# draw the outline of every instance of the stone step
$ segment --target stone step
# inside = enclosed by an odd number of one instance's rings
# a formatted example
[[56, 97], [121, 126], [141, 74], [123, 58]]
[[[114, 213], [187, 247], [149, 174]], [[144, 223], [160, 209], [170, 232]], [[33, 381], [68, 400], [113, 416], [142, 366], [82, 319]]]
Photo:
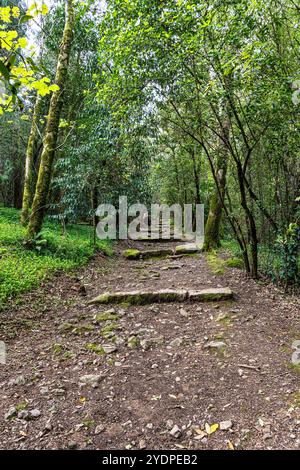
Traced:
[[230, 288], [226, 287], [224, 288], [210, 288], [204, 289], [197, 291], [189, 291], [188, 294], [189, 300], [199, 302], [204, 301], [215, 301], [228, 300], [232, 299], [234, 295], [232, 290]]
[[193, 302], [203, 302], [227, 300], [233, 299], [234, 295], [233, 291], [227, 287], [225, 288], [210, 288], [197, 291], [175, 290], [167, 290], [169, 289], [154, 291], [141, 291], [143, 290], [134, 291], [106, 292], [91, 300], [89, 303], [94, 304], [127, 303], [131, 305], [142, 305], [156, 303], [185, 302], [189, 300]]
[[158, 257], [165, 257], [173, 254], [173, 250], [168, 248], [162, 248], [158, 249], [148, 250], [139, 251], [141, 250], [130, 249], [123, 251], [122, 255], [127, 259], [132, 260], [142, 259], [146, 259]]
[[122, 256], [130, 260], [146, 259], [158, 257], [176, 256], [180, 255], [181, 256], [192, 254], [200, 252], [202, 248], [202, 244], [197, 244], [187, 243], [183, 245], [176, 246], [174, 250], [170, 248], [163, 248], [147, 250], [128, 249], [122, 252]]
[[203, 243], [184, 243], [186, 244], [179, 245], [175, 247], [175, 252], [174, 254], [176, 255], [193, 254], [201, 251], [203, 247]]

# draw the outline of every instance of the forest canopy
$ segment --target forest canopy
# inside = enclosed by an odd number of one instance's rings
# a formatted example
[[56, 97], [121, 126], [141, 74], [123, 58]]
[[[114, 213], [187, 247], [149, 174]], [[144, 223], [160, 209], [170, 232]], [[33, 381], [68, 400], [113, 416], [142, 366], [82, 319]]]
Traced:
[[245, 270], [254, 278], [263, 275], [288, 286], [299, 283], [299, 202], [300, 198], [299, 129], [300, 106], [299, 35], [300, 9], [293, 0], [239, 1], [154, 0], [60, 1], [34, 2], [3, 0], [0, 9], [0, 71], [2, 95], [0, 113], [0, 204], [21, 210], [21, 224], [25, 227], [28, 244], [42, 233], [45, 217], [65, 226], [71, 223], [88, 222], [95, 224], [95, 210], [100, 203], [116, 204], [120, 195], [126, 195], [131, 202], [178, 204], [205, 204], [205, 223], [204, 250], [212, 251], [229, 244], [242, 261]]

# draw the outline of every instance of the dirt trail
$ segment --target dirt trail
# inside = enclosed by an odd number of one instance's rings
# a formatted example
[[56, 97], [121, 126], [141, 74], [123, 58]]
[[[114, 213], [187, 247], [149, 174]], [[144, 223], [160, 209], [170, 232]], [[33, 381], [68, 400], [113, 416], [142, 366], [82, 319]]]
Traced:
[[[242, 270], [226, 268], [223, 275], [213, 275], [203, 255], [189, 256], [177, 260], [163, 259], [130, 262], [117, 255], [111, 260], [98, 255], [75, 276], [60, 275], [37, 290], [23, 297], [19, 305], [11, 305], [8, 311], [1, 313], [0, 333], [7, 345], [7, 365], [0, 365], [0, 432], [2, 449], [54, 449], [58, 448], [99, 449], [214, 449], [241, 448], [295, 449], [300, 447], [300, 407], [299, 372], [291, 368], [292, 341], [300, 338], [299, 315], [299, 298], [285, 298], [272, 286], [263, 286], [248, 279]], [[193, 289], [228, 286], [236, 293], [234, 302], [166, 304], [142, 306], [117, 305], [108, 315], [109, 306], [88, 305], [88, 300], [106, 291], [143, 288], [148, 289], [178, 288]], [[223, 425], [210, 435], [205, 435], [205, 423]], [[220, 348], [205, 347], [211, 340], [226, 343]], [[135, 243], [136, 248], [153, 248], [153, 244]]]

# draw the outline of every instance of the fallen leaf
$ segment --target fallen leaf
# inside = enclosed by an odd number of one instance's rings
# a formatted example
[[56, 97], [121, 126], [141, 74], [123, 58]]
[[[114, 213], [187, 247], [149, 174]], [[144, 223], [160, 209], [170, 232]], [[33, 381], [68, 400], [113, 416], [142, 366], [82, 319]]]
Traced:
[[219, 424], [215, 423], [216, 424], [209, 425], [207, 422], [205, 425], [205, 430], [208, 435], [210, 435], [216, 431], [219, 427]]
[[227, 442], [227, 446], [229, 450], [234, 450], [234, 446], [231, 441], [228, 440]]

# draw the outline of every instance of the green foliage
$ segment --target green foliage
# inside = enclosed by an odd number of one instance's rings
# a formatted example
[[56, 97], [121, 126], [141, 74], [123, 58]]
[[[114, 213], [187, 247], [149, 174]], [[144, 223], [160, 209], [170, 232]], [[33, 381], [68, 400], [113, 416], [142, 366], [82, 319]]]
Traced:
[[93, 232], [91, 226], [75, 225], [68, 227], [66, 233], [62, 234], [61, 226], [53, 223], [46, 223], [41, 239], [43, 243], [39, 244], [32, 249], [26, 249], [23, 242], [25, 234], [25, 229], [19, 225], [19, 211], [0, 207], [0, 309], [4, 306], [7, 300], [37, 286], [50, 275], [60, 270], [70, 270], [82, 265], [88, 261], [98, 248], [107, 254], [111, 254], [111, 245], [109, 241], [98, 241], [95, 248], [93, 244]]
[[278, 254], [277, 277], [278, 275], [279, 280], [283, 282], [287, 285], [295, 284], [300, 281], [300, 268], [299, 264], [300, 242], [300, 228], [298, 224], [292, 223], [285, 232], [282, 236], [278, 236], [275, 247]]

